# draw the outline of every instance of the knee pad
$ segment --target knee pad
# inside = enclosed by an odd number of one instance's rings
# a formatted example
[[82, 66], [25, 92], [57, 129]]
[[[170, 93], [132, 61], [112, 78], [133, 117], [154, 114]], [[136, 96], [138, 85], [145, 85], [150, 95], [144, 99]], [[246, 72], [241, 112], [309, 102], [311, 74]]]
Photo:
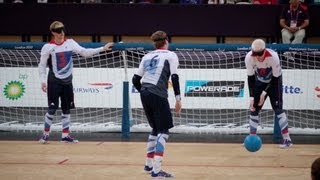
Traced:
[[253, 116], [258, 116], [259, 115], [259, 111], [256, 110], [252, 112], [249, 114]]
[[57, 109], [49, 108], [48, 110], [48, 114], [53, 115], [55, 114], [56, 110]]
[[153, 128], [150, 134], [153, 136], [157, 136], [158, 132], [154, 129]]
[[285, 111], [282, 109], [276, 109], [275, 112], [276, 115], [279, 115], [283, 113]]
[[162, 134], [167, 134], [168, 135], [169, 134], [169, 130], [162, 130], [157, 133]]
[[70, 110], [62, 110], [62, 113], [65, 114], [70, 114]]

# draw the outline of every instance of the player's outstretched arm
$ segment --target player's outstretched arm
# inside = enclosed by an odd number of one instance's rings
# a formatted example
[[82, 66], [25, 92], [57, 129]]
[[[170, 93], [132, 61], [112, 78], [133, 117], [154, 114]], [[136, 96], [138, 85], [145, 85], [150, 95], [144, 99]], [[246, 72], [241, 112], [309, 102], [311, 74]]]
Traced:
[[103, 48], [104, 51], [111, 51], [114, 45], [114, 43], [112, 42], [110, 42], [106, 44]]

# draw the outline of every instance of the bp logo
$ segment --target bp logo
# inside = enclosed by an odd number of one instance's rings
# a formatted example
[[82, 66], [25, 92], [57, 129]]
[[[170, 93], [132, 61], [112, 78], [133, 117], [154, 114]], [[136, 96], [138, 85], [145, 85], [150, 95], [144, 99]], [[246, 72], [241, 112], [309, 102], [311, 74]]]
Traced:
[[19, 81], [10, 81], [4, 88], [4, 94], [6, 98], [12, 100], [16, 100], [22, 97], [25, 92], [25, 87], [23, 83]]

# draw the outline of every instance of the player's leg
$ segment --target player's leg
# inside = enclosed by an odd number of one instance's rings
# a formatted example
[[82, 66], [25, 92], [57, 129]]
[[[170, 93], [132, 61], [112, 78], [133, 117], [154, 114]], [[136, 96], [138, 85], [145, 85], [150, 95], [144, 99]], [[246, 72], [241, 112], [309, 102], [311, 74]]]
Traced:
[[151, 172], [153, 168], [154, 161], [155, 149], [156, 151], [157, 130], [153, 129], [152, 128], [152, 132], [149, 134], [147, 144], [147, 152], [145, 166], [144, 168], [145, 172], [150, 173], [152, 173]]
[[284, 29], [281, 30], [282, 38], [282, 43], [285, 44], [290, 44], [291, 42], [291, 40], [290, 40], [293, 36], [293, 34], [291, 32], [284, 28]]
[[260, 81], [256, 81], [255, 83], [254, 94], [254, 105], [253, 105], [255, 109], [254, 111], [251, 111], [249, 121], [250, 130], [250, 134], [257, 134], [257, 129], [260, 122], [260, 118], [259, 113], [263, 105], [261, 106], [258, 105], [260, 98], [260, 96], [263, 90], [265, 89], [266, 85], [265, 83], [261, 83]]
[[161, 167], [165, 150], [166, 146], [166, 143], [169, 137], [169, 129], [173, 127], [173, 123], [172, 116], [169, 103], [167, 99], [168, 98], [164, 98], [154, 95], [155, 97], [155, 102], [157, 102], [155, 108], [155, 114], [154, 114], [156, 126], [158, 130], [158, 135], [157, 135], [155, 152], [154, 157], [154, 164], [153, 169], [151, 175], [153, 177], [173, 177], [173, 175], [166, 172], [162, 170], [162, 167]]
[[153, 168], [154, 156], [156, 144], [157, 135], [157, 131], [154, 121], [153, 114], [153, 107], [154, 103], [152, 102], [153, 100], [151, 96], [152, 95], [149, 91], [143, 90], [140, 93], [141, 102], [149, 124], [152, 129], [152, 130], [148, 137], [146, 151], [147, 151], [146, 160], [144, 168], [145, 172], [150, 173], [152, 173], [151, 172]]
[[302, 43], [305, 36], [305, 29], [302, 29], [294, 33], [294, 38], [292, 42], [292, 44], [301, 44]]
[[40, 143], [44, 144], [48, 143], [49, 136], [50, 130], [55, 113], [59, 106], [59, 95], [61, 91], [61, 89], [57, 84], [50, 82], [48, 82], [47, 92], [48, 110], [44, 118], [44, 129], [43, 134], [39, 141]]
[[287, 148], [293, 145], [289, 134], [288, 126], [288, 122], [286, 114], [283, 109], [283, 93], [281, 87], [282, 89], [282, 77], [280, 77], [278, 82], [275, 82], [275, 84], [272, 84], [268, 91], [269, 96], [271, 105], [276, 114], [277, 118], [274, 118], [279, 122], [274, 122], [277, 123], [278, 123], [280, 127], [283, 139], [283, 144], [280, 145], [280, 148]]
[[71, 137], [70, 134], [70, 121], [71, 123], [70, 116], [70, 109], [76, 108], [75, 107], [74, 102], [74, 98], [73, 87], [71, 83], [70, 84], [66, 84], [62, 85], [63, 89], [62, 93], [61, 94], [61, 106], [62, 112], [61, 116], [62, 128], [62, 136], [61, 140], [62, 142], [66, 142], [77, 143], [78, 141], [78, 140]]

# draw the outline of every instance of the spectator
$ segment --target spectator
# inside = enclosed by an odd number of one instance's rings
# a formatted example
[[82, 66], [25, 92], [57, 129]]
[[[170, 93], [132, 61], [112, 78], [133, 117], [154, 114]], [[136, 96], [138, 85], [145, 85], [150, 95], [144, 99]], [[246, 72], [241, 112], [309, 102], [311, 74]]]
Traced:
[[306, 33], [306, 29], [309, 24], [309, 16], [308, 11], [306, 6], [302, 6], [299, 1], [300, 0], [290, 0], [290, 4], [284, 7], [280, 19], [280, 25], [282, 29], [281, 31], [282, 37], [282, 42], [285, 44], [295, 44], [302, 43], [304, 38], [305, 38]]
[[320, 180], [320, 157], [318, 158], [312, 163], [311, 170], [311, 179], [314, 180]]

